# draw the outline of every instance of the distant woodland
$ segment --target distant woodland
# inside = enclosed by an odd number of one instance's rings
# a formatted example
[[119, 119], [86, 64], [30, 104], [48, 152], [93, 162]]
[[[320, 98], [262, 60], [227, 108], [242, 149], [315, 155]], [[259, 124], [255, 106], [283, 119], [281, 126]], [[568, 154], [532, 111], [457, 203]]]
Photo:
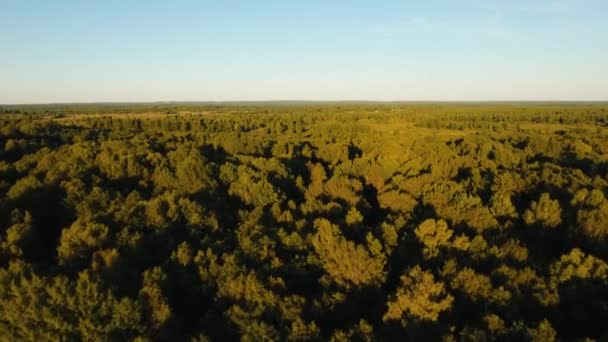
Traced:
[[280, 103], [190, 103], [0, 106], [0, 341], [463, 341], [608, 341], [608, 103]]

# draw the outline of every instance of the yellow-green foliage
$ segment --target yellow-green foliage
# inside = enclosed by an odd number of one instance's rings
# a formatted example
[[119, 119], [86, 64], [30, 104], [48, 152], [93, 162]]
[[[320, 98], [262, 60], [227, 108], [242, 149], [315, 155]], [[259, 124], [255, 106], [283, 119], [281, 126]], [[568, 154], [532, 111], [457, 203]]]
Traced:
[[159, 103], [152, 104], [4, 105], [0, 109], [0, 341], [442, 341], [580, 341], [605, 339], [608, 291], [608, 106], [604, 103], [229, 103], [223, 104]]
[[77, 220], [70, 227], [63, 230], [61, 236], [58, 248], [57, 250], [60, 263], [66, 263], [71, 261], [71, 260], [90, 256], [95, 249], [100, 247], [107, 241], [109, 232], [108, 227], [100, 223], [94, 222], [89, 222], [81, 220]]
[[608, 201], [602, 192], [597, 189], [589, 191], [586, 189], [581, 189], [575, 193], [572, 204], [580, 208], [577, 213], [577, 221], [581, 229], [587, 237], [593, 240], [608, 240]]
[[598, 279], [604, 281], [608, 280], [608, 263], [592, 255], [587, 255], [578, 248], [575, 248], [567, 254], [560, 257], [559, 261], [556, 261], [551, 267], [551, 275], [556, 283], [561, 283], [566, 282], [574, 278], [578, 278], [585, 279], [589, 278]]
[[432, 257], [437, 255], [440, 247], [448, 247], [453, 234], [453, 231], [449, 229], [446, 222], [442, 220], [436, 221], [432, 219], [428, 219], [424, 221], [416, 228], [415, 233], [418, 239], [424, 246], [424, 253], [426, 257]]
[[74, 281], [62, 276], [49, 278], [36, 276], [19, 264], [11, 264], [8, 270], [0, 268], [0, 339], [8, 341], [28, 340], [32, 341], [69, 339], [70, 340], [108, 340], [116, 338], [135, 337], [145, 332], [137, 302], [126, 298], [118, 299], [109, 291], [103, 289], [100, 283], [87, 272], [80, 273]]
[[400, 277], [400, 284], [395, 294], [391, 296], [387, 305], [388, 308], [382, 319], [388, 321], [395, 320], [400, 321], [402, 325], [406, 325], [409, 320], [419, 320], [436, 321], [442, 312], [450, 310], [453, 302], [453, 298], [447, 291], [443, 283], [435, 281], [433, 274], [428, 271], [423, 270], [418, 266], [416, 266]]
[[551, 199], [549, 193], [542, 193], [538, 201], [534, 201], [530, 204], [530, 208], [524, 213], [524, 219], [527, 224], [532, 224], [539, 223], [544, 226], [551, 228], [558, 226], [561, 222], [561, 209], [558, 201]]
[[384, 278], [384, 269], [385, 261], [379, 257], [372, 257], [368, 251], [364, 247], [346, 239], [342, 236], [337, 226], [333, 225], [326, 219], [318, 219], [314, 221], [315, 232], [312, 238], [312, 243], [324, 269], [335, 282], [344, 287], [355, 286], [374, 285], [378, 286]]

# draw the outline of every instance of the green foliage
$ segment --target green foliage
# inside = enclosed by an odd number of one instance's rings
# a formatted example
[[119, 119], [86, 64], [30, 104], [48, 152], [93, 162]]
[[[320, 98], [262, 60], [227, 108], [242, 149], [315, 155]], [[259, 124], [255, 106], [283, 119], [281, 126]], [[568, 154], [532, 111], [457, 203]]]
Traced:
[[575, 248], [568, 254], [561, 256], [559, 260], [554, 263], [551, 267], [551, 273], [553, 280], [559, 283], [563, 283], [575, 278], [587, 279], [589, 278], [598, 279], [604, 281], [608, 280], [608, 263], [592, 255], [587, 255], [579, 249]]
[[171, 307], [169, 305], [166, 298], [163, 293], [163, 288], [164, 284], [167, 280], [167, 275], [158, 267], [157, 267], [144, 271], [143, 278], [143, 283], [138, 298], [144, 309], [144, 316], [150, 327], [155, 334], [162, 334], [164, 329], [166, 329], [169, 322], [172, 317]]
[[450, 244], [450, 240], [453, 234], [453, 231], [449, 229], [446, 222], [442, 220], [436, 221], [432, 219], [428, 219], [424, 221], [416, 228], [415, 233], [420, 242], [424, 245], [424, 251], [425, 257], [433, 257], [437, 255], [440, 247], [448, 247]]
[[2, 253], [10, 257], [23, 257], [27, 251], [31, 253], [31, 248], [35, 248], [38, 241], [39, 243], [37, 233], [33, 226], [32, 218], [29, 212], [22, 213], [17, 209], [12, 212], [11, 219], [12, 224], [6, 231], [6, 237], [1, 242], [0, 246]]
[[576, 193], [572, 201], [572, 204], [580, 208], [577, 213], [577, 222], [584, 235], [588, 237], [591, 241], [598, 240], [603, 241], [608, 240], [608, 225], [606, 224], [608, 221], [608, 201], [602, 192], [596, 189], [589, 192], [585, 188]]
[[425, 187], [424, 197], [424, 202], [432, 205], [439, 216], [450, 220], [456, 223], [462, 222], [479, 231], [497, 227], [497, 221], [488, 208], [484, 206], [481, 200], [478, 196], [469, 194], [463, 189], [461, 185], [451, 181], [431, 184]]
[[177, 163], [175, 172], [177, 183], [177, 188], [181, 190], [182, 192], [191, 194], [203, 191], [213, 191], [217, 185], [214, 179], [214, 171], [208, 162], [197, 150], [191, 150], [186, 157], [181, 156], [177, 158], [180, 161]]
[[530, 208], [524, 213], [524, 219], [526, 223], [530, 225], [535, 224], [540, 224], [549, 228], [554, 228], [562, 222], [561, 215], [561, 209], [558, 201], [551, 199], [548, 193], [542, 193], [538, 201], [534, 201], [530, 204]]
[[316, 231], [312, 238], [312, 244], [325, 270], [337, 284], [345, 287], [356, 286], [373, 285], [378, 286], [384, 277], [384, 270], [385, 260], [379, 257], [372, 257], [364, 247], [346, 239], [342, 236], [337, 226], [333, 225], [326, 219], [318, 219], [313, 223]]
[[504, 304], [510, 300], [511, 294], [502, 288], [494, 289], [490, 279], [488, 276], [476, 272], [470, 268], [464, 268], [455, 274], [450, 284], [452, 288], [460, 291], [473, 301], [477, 301], [494, 302], [500, 304]]
[[0, 270], [0, 328], [0, 338], [8, 340], [96, 340], [131, 339], [143, 335], [145, 331], [139, 311], [138, 303], [127, 298], [118, 299], [110, 291], [104, 290], [99, 282], [91, 278], [88, 272], [81, 272], [74, 282], [63, 276], [49, 278], [36, 275], [22, 265], [13, 263], [8, 270]]
[[453, 298], [446, 290], [445, 286], [440, 282], [436, 282], [432, 273], [421, 269], [419, 266], [416, 266], [400, 277], [400, 285], [395, 294], [389, 299], [388, 308], [383, 317], [384, 321], [398, 320], [405, 326], [409, 320], [436, 321], [441, 313], [450, 310], [453, 302]]
[[249, 103], [211, 104], [135, 104], [4, 106], [0, 122], [0, 340], [267, 341], [365, 341], [386, 340], [505, 341], [602, 340], [607, 336], [608, 261], [608, 109], [604, 103], [486, 103], [482, 104], [398, 103]]
[[265, 177], [261, 177], [255, 173], [255, 171], [248, 167], [242, 165], [237, 168], [236, 173], [230, 183], [228, 193], [243, 201], [243, 203], [256, 207], [262, 207], [277, 202], [279, 197], [272, 184]]
[[516, 218], [518, 215], [515, 207], [512, 203], [510, 196], [506, 193], [497, 193], [492, 196], [490, 203], [490, 211], [494, 216], [499, 217]]
[[363, 222], [363, 217], [359, 211], [354, 207], [352, 207], [348, 212], [345, 218], [345, 220], [348, 225], [355, 225], [360, 223]]
[[108, 227], [100, 223], [78, 220], [69, 227], [63, 230], [57, 251], [60, 264], [64, 264], [76, 259], [89, 258], [93, 251], [103, 245], [108, 238]]

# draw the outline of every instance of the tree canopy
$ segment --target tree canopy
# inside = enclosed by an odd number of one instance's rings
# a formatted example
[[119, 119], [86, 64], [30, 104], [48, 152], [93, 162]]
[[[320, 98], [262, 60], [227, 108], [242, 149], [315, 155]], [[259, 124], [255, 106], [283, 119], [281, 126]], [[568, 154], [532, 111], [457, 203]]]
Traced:
[[57, 340], [214, 341], [306, 340], [585, 341], [608, 339], [608, 107], [601, 103], [335, 103], [235, 104], [144, 104], [3, 106], [0, 113], [0, 340]]

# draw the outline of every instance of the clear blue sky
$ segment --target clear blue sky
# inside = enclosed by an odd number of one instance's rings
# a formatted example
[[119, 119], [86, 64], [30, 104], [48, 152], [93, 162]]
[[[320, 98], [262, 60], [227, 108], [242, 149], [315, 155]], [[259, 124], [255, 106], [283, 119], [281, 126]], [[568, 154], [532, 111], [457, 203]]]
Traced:
[[0, 0], [0, 103], [199, 100], [508, 100], [608, 100], [608, 0], [536, 0], [341, 1], [229, 1], [39, 0]]

